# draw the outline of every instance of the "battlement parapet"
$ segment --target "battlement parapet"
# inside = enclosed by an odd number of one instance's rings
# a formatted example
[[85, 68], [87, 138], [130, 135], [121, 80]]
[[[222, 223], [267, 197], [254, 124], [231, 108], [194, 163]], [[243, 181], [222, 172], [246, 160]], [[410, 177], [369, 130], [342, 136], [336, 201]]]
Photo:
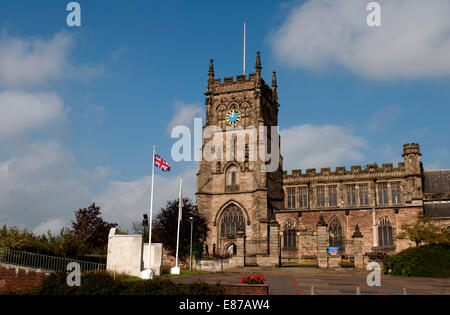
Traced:
[[[257, 87], [256, 73], [252, 73], [247, 76], [245, 75], [238, 75], [235, 77], [224, 77], [222, 82], [222, 78], [215, 78], [210, 80], [212, 91], [215, 93], [224, 93], [228, 92], [244, 90], [253, 89]], [[263, 79], [261, 79], [261, 88], [269, 90], [272, 89], [267, 85]]]
[[307, 169], [305, 174], [300, 170], [292, 170], [292, 173], [290, 175], [286, 170], [283, 173], [284, 178], [304, 178], [315, 177], [338, 176], [346, 176], [350, 175], [361, 176], [371, 174], [376, 174], [381, 175], [384, 173], [403, 173], [405, 170], [405, 162], [399, 162], [397, 167], [393, 167], [393, 163], [384, 163], [380, 168], [377, 163], [367, 164], [365, 168], [362, 168], [362, 166], [358, 165], [351, 166], [349, 171], [345, 166], [337, 167], [332, 172], [331, 168], [321, 168], [320, 173], [317, 172], [316, 169]]

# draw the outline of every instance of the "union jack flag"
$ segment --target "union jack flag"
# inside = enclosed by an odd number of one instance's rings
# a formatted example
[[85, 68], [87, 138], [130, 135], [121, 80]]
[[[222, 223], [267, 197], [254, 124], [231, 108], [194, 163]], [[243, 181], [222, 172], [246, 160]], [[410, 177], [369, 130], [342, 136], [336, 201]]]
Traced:
[[170, 172], [171, 166], [162, 158], [158, 155], [156, 153], [154, 158], [155, 160], [155, 166], [159, 168], [161, 170], [165, 172]]

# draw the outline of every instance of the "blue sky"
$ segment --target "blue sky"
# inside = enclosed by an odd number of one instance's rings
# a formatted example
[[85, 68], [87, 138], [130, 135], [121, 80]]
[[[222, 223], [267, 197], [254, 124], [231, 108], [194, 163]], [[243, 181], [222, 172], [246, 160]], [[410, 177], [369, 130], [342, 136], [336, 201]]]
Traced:
[[0, 223], [20, 225], [40, 232], [50, 229], [55, 230], [69, 223], [74, 211], [94, 201], [102, 205], [106, 218], [128, 228], [131, 222], [140, 220], [142, 213], [148, 209], [149, 181], [152, 145], [174, 166], [170, 175], [158, 174], [156, 208], [162, 206], [165, 200], [176, 198], [177, 177], [186, 176], [186, 193], [192, 196], [195, 191], [196, 163], [176, 163], [170, 160], [170, 150], [175, 140], [170, 138], [169, 127], [173, 121], [189, 123], [193, 117], [202, 115], [209, 59], [214, 57], [216, 77], [234, 76], [242, 72], [242, 22], [247, 21], [247, 69], [252, 73], [257, 49], [261, 51], [264, 77], [270, 83], [272, 71], [277, 69], [280, 101], [279, 121], [286, 169], [359, 165], [401, 161], [402, 145], [409, 142], [420, 142], [425, 169], [450, 169], [449, 127], [450, 101], [450, 20], [441, 12], [448, 12], [449, 4], [443, 0], [427, 6], [426, 1], [381, 1], [382, 23], [381, 28], [371, 28], [364, 24], [366, 19], [365, 1], [193, 1], [79, 1], [82, 11], [82, 28], [66, 26], [66, 1], [50, 1], [0, 0], [0, 116], [3, 125], [0, 129]]

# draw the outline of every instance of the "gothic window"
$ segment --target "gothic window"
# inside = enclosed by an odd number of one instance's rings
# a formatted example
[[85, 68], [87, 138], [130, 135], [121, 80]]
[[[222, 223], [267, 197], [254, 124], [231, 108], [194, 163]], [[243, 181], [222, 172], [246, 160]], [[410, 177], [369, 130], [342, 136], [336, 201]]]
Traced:
[[230, 237], [235, 238], [237, 232], [241, 231], [245, 233], [245, 222], [244, 218], [243, 213], [239, 207], [233, 204], [225, 209], [222, 214], [221, 219], [220, 229], [222, 237]]
[[316, 190], [316, 194], [317, 206], [318, 208], [325, 207], [325, 188], [323, 187], [317, 187]]
[[340, 222], [337, 217], [333, 217], [330, 221], [328, 225], [329, 233], [329, 246], [332, 247], [338, 247], [340, 252], [342, 252], [343, 248], [343, 231], [342, 226]]
[[329, 188], [328, 186], [329, 202], [329, 206], [332, 207], [336, 207], [337, 205], [337, 186], [330, 186]]
[[283, 245], [285, 249], [293, 249], [297, 248], [296, 231], [294, 225], [294, 223], [290, 220], [285, 223], [284, 227], [283, 240]]
[[401, 199], [401, 188], [400, 183], [391, 183], [392, 201], [393, 204], [399, 204], [402, 202]]
[[382, 183], [378, 184], [378, 192], [379, 204], [382, 205], [388, 204], [388, 187], [387, 183]]
[[242, 106], [242, 113], [243, 123], [246, 127], [249, 123], [250, 111], [250, 106], [246, 103], [245, 102]]
[[307, 188], [305, 187], [301, 187], [303, 188], [299, 188], [299, 208], [307, 208], [308, 206], [308, 201]]
[[224, 127], [225, 125], [225, 117], [226, 107], [223, 105], [221, 105], [218, 109], [217, 113], [217, 117], [218, 123], [220, 127]]
[[347, 188], [347, 205], [351, 206], [355, 206], [356, 204], [356, 186], [354, 185], [348, 185]]
[[378, 228], [379, 246], [382, 247], [389, 247], [393, 246], [393, 230], [388, 218], [382, 218], [380, 221]]
[[239, 181], [239, 177], [240, 171], [238, 166], [234, 164], [232, 164], [227, 168], [225, 176], [226, 184], [226, 190], [234, 190], [239, 189], [239, 185], [240, 185]]
[[368, 195], [368, 185], [359, 185], [360, 204], [361, 205], [367, 205], [369, 204]]
[[287, 191], [287, 206], [289, 209], [293, 209], [296, 208], [296, 189], [294, 188], [288, 188]]
[[294, 230], [288, 230], [283, 233], [284, 248], [287, 249], [293, 249], [297, 248], [296, 235], [296, 231]]

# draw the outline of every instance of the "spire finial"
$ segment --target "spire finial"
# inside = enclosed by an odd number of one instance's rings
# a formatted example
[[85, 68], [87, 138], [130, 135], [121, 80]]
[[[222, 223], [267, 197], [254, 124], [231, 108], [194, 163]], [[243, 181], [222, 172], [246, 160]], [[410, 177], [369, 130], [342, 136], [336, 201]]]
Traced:
[[215, 74], [214, 73], [214, 61], [212, 58], [210, 61], [209, 71], [208, 75], [210, 79], [213, 79]]
[[276, 72], [274, 69], [273, 73], [272, 82], [272, 88], [275, 92], [277, 89], [277, 81]]
[[260, 72], [262, 68], [261, 63], [260, 51], [257, 51], [256, 65], [255, 68], [257, 72]]

